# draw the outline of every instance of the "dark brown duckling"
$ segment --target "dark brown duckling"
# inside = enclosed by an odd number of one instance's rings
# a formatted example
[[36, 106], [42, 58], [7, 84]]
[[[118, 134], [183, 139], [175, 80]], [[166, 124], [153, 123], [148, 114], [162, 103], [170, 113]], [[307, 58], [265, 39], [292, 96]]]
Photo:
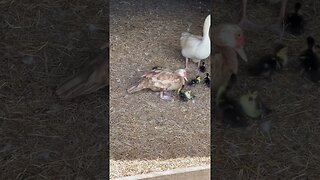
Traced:
[[320, 51], [320, 45], [318, 44], [316, 44], [315, 40], [313, 37], [309, 36], [307, 39], [307, 42], [308, 48], [303, 51], [300, 55], [299, 58], [302, 68], [303, 68], [307, 78], [316, 83], [320, 81], [319, 65]]

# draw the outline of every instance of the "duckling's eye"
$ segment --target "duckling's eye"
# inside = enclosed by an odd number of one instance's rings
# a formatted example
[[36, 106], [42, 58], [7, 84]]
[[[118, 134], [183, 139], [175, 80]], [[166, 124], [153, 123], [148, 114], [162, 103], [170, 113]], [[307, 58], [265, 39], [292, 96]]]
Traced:
[[252, 101], [254, 99], [251, 97], [249, 97], [249, 101]]

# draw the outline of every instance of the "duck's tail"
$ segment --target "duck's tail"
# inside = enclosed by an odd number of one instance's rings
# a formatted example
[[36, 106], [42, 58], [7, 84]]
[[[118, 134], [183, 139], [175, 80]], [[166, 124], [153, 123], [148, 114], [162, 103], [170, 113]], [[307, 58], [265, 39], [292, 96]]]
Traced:
[[128, 93], [131, 94], [139, 91], [145, 88], [143, 87], [139, 84], [139, 85], [134, 86], [128, 89], [127, 90]]

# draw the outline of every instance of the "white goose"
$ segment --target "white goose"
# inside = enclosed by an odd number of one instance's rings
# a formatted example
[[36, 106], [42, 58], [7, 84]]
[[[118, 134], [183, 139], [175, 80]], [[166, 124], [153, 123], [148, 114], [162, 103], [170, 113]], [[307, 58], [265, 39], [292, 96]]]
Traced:
[[180, 42], [182, 49], [181, 53], [186, 59], [186, 69], [188, 66], [188, 58], [192, 59], [193, 62], [198, 63], [198, 67], [200, 67], [200, 64], [201, 60], [205, 59], [210, 56], [211, 48], [211, 43], [209, 35], [209, 31], [211, 23], [211, 15], [208, 15], [205, 20], [204, 22], [203, 31], [203, 36], [200, 36], [192, 34], [188, 32], [183, 32], [181, 35]]

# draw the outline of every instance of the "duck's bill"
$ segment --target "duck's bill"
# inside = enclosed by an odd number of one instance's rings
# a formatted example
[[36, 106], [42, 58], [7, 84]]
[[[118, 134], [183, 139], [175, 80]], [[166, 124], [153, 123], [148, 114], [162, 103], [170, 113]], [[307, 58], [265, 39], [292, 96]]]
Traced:
[[243, 48], [236, 48], [234, 49], [241, 58], [242, 59], [246, 62], [248, 62], [248, 59], [246, 54]]

